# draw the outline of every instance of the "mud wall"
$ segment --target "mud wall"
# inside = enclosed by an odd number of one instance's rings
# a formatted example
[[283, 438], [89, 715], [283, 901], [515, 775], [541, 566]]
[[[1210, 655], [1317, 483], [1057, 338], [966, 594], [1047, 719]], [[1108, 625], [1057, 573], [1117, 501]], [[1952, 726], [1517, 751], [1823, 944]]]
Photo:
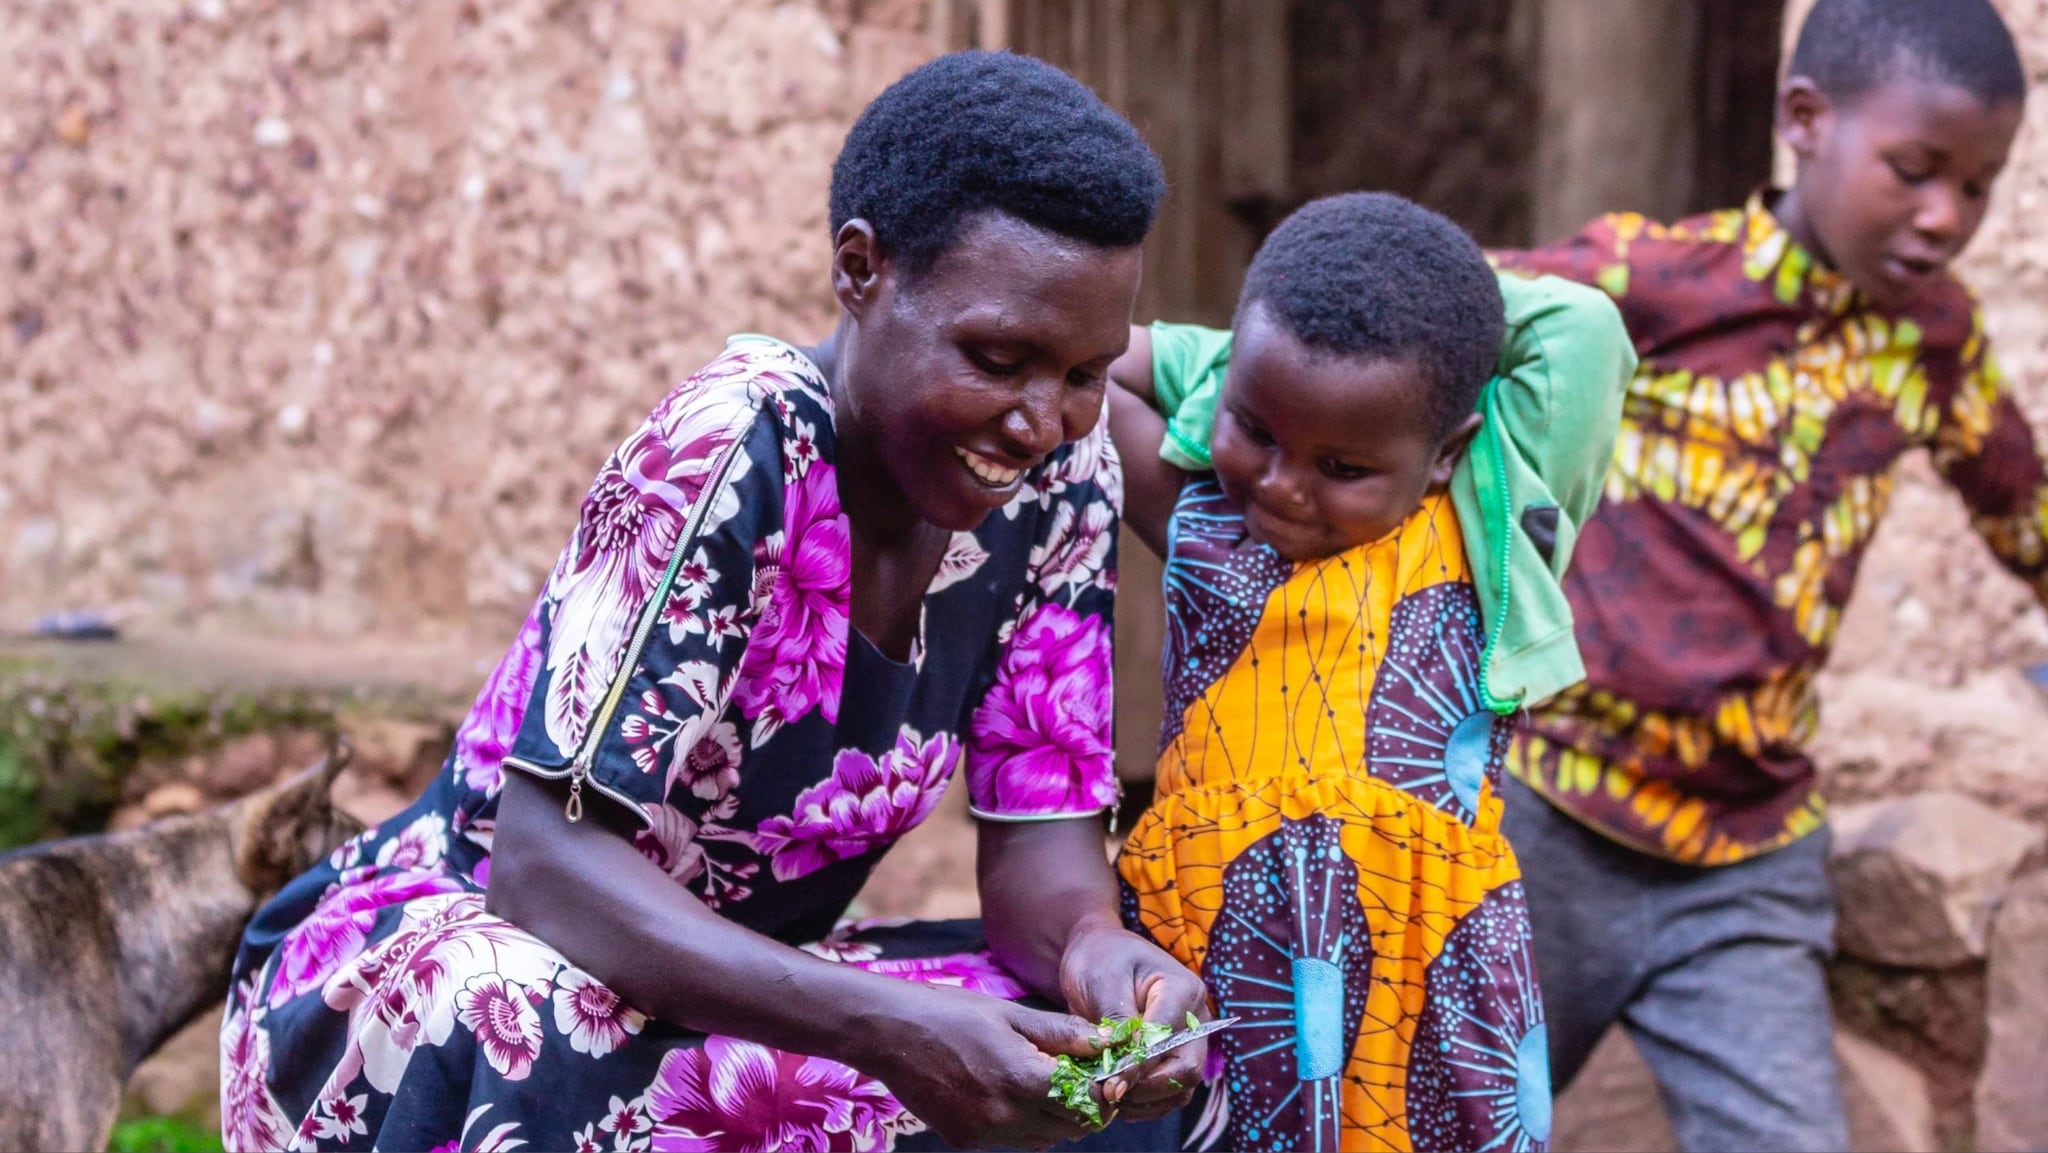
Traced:
[[537, 590], [601, 457], [672, 382], [739, 329], [815, 339], [827, 325], [825, 197], [830, 164], [851, 118], [872, 94], [932, 51], [922, 0], [368, 0], [322, 5], [263, 0], [21, 0], [0, 24], [0, 627], [64, 606], [116, 607], [144, 625], [251, 634], [499, 637]]

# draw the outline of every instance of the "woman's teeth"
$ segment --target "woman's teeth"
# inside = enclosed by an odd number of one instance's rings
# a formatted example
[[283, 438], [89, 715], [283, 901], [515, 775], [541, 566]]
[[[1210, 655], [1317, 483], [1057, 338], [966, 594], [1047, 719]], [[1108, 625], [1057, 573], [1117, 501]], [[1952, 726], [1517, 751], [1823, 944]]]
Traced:
[[1006, 468], [985, 457], [956, 446], [956, 452], [974, 475], [988, 485], [998, 488], [1007, 487], [1013, 483], [1022, 475], [1021, 470]]

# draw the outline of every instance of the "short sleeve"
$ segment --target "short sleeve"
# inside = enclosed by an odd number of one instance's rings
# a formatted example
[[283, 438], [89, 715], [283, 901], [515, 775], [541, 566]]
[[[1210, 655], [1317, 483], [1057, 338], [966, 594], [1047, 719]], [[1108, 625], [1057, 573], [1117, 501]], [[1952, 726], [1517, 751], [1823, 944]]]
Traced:
[[1167, 419], [1167, 431], [1158, 455], [1172, 465], [1187, 471], [1206, 471], [1211, 468], [1209, 448], [1216, 410], [1231, 351], [1232, 333], [1196, 325], [1155, 322], [1150, 328], [1152, 346], [1154, 394], [1160, 411]]
[[970, 804], [977, 818], [1022, 822], [1099, 814], [1116, 804], [1117, 786], [1113, 763], [1113, 616], [1121, 471], [1104, 422], [1043, 467], [1055, 470], [1052, 502], [1040, 512], [1029, 560], [1026, 589], [1016, 615], [1002, 627], [993, 681], [971, 709], [967, 726], [966, 759]]
[[759, 612], [752, 602], [757, 553], [783, 532], [788, 491], [777, 423], [765, 408], [742, 396], [717, 395], [682, 404], [673, 397], [610, 456], [585, 500], [577, 529], [547, 585], [538, 610], [540, 666], [507, 765], [544, 777], [576, 781], [625, 806], [650, 826], [664, 803], [690, 816], [736, 784], [741, 751], [737, 730], [726, 715]]

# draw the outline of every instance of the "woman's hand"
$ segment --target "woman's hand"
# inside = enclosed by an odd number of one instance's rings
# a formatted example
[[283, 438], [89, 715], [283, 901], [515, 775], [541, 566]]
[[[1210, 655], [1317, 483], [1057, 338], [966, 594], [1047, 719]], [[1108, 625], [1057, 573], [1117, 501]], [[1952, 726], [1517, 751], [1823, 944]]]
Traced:
[[1049, 1096], [1055, 1054], [1092, 1058], [1100, 1049], [1093, 1021], [1027, 1008], [990, 996], [905, 984], [899, 996], [888, 999], [862, 1033], [867, 1039], [847, 1052], [844, 1059], [883, 1081], [907, 1109], [957, 1148], [1009, 1147], [1039, 1149], [1089, 1133], [1091, 1126]]
[[[1095, 918], [1077, 924], [1059, 964], [1060, 982], [1072, 1011], [1096, 1021], [1103, 1017], [1142, 1016], [1145, 1020], [1184, 1030], [1189, 1013], [1201, 1020], [1210, 1019], [1205, 988], [1197, 976], [1167, 953], [1113, 921]], [[1112, 1079], [1104, 1086], [1104, 1097], [1122, 1113], [1138, 1119], [1152, 1119], [1187, 1105], [1200, 1079], [1208, 1041], [1202, 1040], [1184, 1045]]]

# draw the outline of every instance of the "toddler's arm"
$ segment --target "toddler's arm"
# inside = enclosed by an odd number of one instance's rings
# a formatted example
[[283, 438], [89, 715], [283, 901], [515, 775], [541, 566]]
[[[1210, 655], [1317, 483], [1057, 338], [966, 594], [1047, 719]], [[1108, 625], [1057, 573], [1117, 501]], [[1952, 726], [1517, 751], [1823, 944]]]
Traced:
[[1123, 464], [1125, 494], [1124, 521], [1154, 553], [1164, 557], [1167, 528], [1185, 474], [1161, 456], [1167, 422], [1155, 409], [1151, 334], [1148, 329], [1134, 325], [1129, 350], [1110, 367], [1109, 410], [1110, 434]]

